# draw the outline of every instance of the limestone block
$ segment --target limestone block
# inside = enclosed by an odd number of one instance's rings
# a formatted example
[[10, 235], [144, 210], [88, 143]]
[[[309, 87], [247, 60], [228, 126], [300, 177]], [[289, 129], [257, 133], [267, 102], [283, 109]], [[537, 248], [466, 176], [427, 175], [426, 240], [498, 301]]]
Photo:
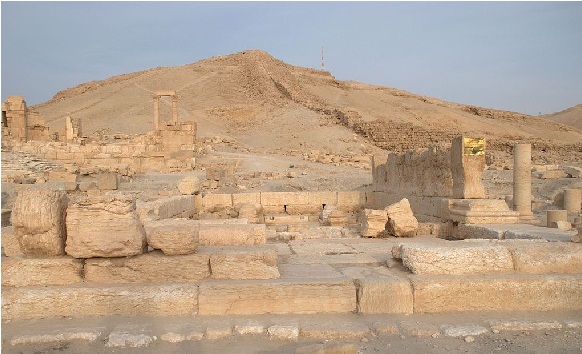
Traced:
[[542, 171], [534, 173], [534, 177], [540, 179], [557, 179], [569, 177], [567, 173], [560, 169], [555, 169], [557, 170], [552, 170]]
[[138, 202], [136, 205], [139, 216], [142, 221], [149, 220], [156, 220], [173, 218], [178, 217], [189, 217], [194, 214], [196, 196], [185, 195], [181, 196], [176, 196], [164, 197], [154, 201], [148, 202]]
[[513, 271], [513, 263], [511, 254], [507, 248], [499, 246], [477, 245], [462, 245], [458, 246], [450, 245], [439, 246], [435, 245], [429, 245], [411, 244], [402, 246], [402, 257], [403, 265], [415, 274], [432, 274], [436, 275], [447, 274], [454, 274], [458, 275], [467, 274], [486, 274], [505, 273]]
[[427, 313], [473, 311], [533, 311], [582, 310], [582, 276], [578, 274], [574, 275], [542, 275], [515, 274], [509, 275], [453, 276], [423, 276], [413, 277], [414, 301], [414, 313]]
[[160, 249], [165, 255], [181, 255], [195, 253], [197, 249], [199, 241], [199, 231], [200, 223], [194, 220], [184, 219], [163, 219], [165, 220], [152, 221], [144, 224], [145, 231], [148, 245], [155, 249]]
[[265, 220], [262, 214], [262, 208], [260, 204], [236, 204], [235, 207], [238, 213], [238, 219], [247, 219], [251, 223], [258, 223]]
[[233, 247], [227, 248], [225, 247], [215, 253], [213, 252], [210, 257], [210, 265], [212, 277], [218, 279], [234, 279], [238, 280], [247, 279], [276, 279], [280, 276], [277, 264], [277, 251], [273, 249], [258, 248], [254, 247], [251, 249], [244, 247]]
[[20, 246], [17, 238], [14, 232], [13, 226], [9, 226], [3, 227], [0, 234], [1, 238], [1, 246], [3, 250], [3, 254], [8, 257], [14, 257], [23, 255], [22, 251], [20, 250]]
[[308, 204], [308, 192], [261, 192], [261, 204], [264, 206], [278, 206], [289, 205], [293, 204], [296, 205], [302, 205]]
[[384, 231], [386, 226], [387, 218], [387, 214], [385, 210], [364, 209], [362, 215], [362, 237], [378, 237], [380, 233]]
[[309, 205], [311, 204], [303, 205], [297, 205], [291, 204], [285, 206], [285, 210], [288, 214], [297, 215], [316, 215], [320, 213], [322, 209], [322, 205]]
[[411, 284], [409, 280], [405, 278], [389, 277], [368, 277], [368, 278], [356, 280], [358, 296], [358, 313], [373, 314], [400, 313], [413, 314], [413, 293]]
[[58, 256], [64, 254], [65, 241], [67, 238], [67, 231], [65, 225], [65, 217], [67, 213], [68, 197], [64, 191], [43, 189], [26, 189], [19, 192], [14, 202], [11, 218], [11, 222], [22, 253], [28, 256]]
[[69, 171], [49, 171], [45, 173], [49, 175], [45, 177], [48, 177], [45, 179], [49, 182], [78, 182], [78, 178], [77, 174], [68, 172]]
[[132, 257], [96, 259], [87, 259], [85, 263], [85, 281], [93, 283], [138, 283], [161, 282], [191, 282], [206, 278], [210, 275], [209, 262], [209, 254], [196, 254], [169, 256], [165, 256], [159, 251], [153, 252]]
[[118, 177], [116, 173], [101, 173], [96, 175], [96, 178], [97, 188], [101, 190], [117, 190], [118, 188]]
[[202, 206], [204, 210], [208, 210], [218, 206], [227, 207], [232, 207], [233, 205], [232, 198], [232, 194], [205, 194], [202, 199], [203, 203]]
[[200, 191], [200, 187], [201, 187], [199, 179], [194, 175], [189, 175], [185, 177], [178, 183], [177, 187], [181, 194], [184, 195], [189, 195], [198, 194]]
[[582, 245], [558, 242], [554, 243], [520, 243], [513, 246], [508, 245], [512, 255], [515, 266], [515, 270], [522, 273], [542, 274], [565, 273], [563, 274], [574, 273], [578, 274], [582, 273]]
[[136, 255], [143, 253], [147, 245], [144, 229], [137, 215], [135, 207], [135, 201], [132, 196], [114, 195], [108, 195], [94, 198], [78, 198], [68, 209], [66, 221], [68, 236], [65, 249], [68, 254], [76, 258], [109, 257], [120, 257]]
[[385, 208], [387, 216], [386, 231], [390, 234], [399, 237], [412, 237], [416, 235], [419, 224], [410, 207], [409, 201], [405, 198], [400, 201]]
[[337, 198], [338, 202], [337, 203], [338, 209], [344, 211], [358, 211], [363, 208], [366, 204], [366, 197], [365, 192], [353, 191], [344, 191], [342, 192], [337, 192]]
[[9, 287], [37, 286], [74, 284], [82, 281], [83, 266], [81, 261], [68, 257], [40, 258], [3, 257], [1, 262], [2, 274], [2, 287]]
[[201, 223], [199, 231], [199, 244], [202, 246], [233, 246], [238, 245], [242, 246], [247, 245], [258, 245], [265, 244], [266, 240], [266, 226], [263, 224], [248, 224], [232, 225], [226, 224], [222, 225], [202, 224]]
[[316, 205], [320, 206], [320, 210], [324, 204], [327, 206], [336, 206], [338, 202], [338, 192], [334, 191], [314, 191], [312, 192], [308, 192], [308, 204], [312, 205]]
[[2, 289], [2, 319], [22, 319], [64, 317], [132, 315], [157, 316], [185, 316], [197, 314], [198, 304], [198, 284], [132, 284], [128, 285], [106, 285], [102, 286], [92, 285], [60, 286]]
[[223, 315], [238, 314], [242, 315], [259, 314], [304, 314], [327, 313], [346, 313], [356, 311], [356, 293], [354, 284], [351, 280], [341, 279], [333, 279], [306, 281], [296, 280], [282, 280], [226, 281], [211, 283], [201, 283], [199, 290], [199, 315]]
[[254, 205], [261, 204], [261, 194], [259, 193], [240, 193], [236, 194], [232, 194], [232, 201], [233, 205], [244, 204], [250, 204]]

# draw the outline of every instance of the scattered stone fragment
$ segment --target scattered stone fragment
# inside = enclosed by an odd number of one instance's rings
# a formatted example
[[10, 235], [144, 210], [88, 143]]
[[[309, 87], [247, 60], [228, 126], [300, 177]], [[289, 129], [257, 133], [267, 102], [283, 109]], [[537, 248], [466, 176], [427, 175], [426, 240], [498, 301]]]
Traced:
[[128, 348], [147, 347], [157, 339], [156, 336], [151, 335], [151, 331], [146, 327], [139, 325], [118, 325], [109, 335], [106, 344], [107, 347], [122, 348]]
[[443, 331], [444, 335], [450, 337], [459, 337], [476, 336], [484, 334], [488, 332], [488, 331], [485, 327], [477, 325], [456, 325], [452, 326], [444, 326]]
[[280, 325], [276, 325], [270, 326], [267, 330], [268, 335], [272, 339], [290, 341], [297, 341], [299, 336], [299, 328], [297, 324], [282, 324]]
[[386, 231], [391, 235], [398, 237], [411, 237], [415, 236], [419, 226], [418, 220], [415, 218], [410, 206], [409, 200], [405, 198], [400, 201], [385, 208], [387, 216]]

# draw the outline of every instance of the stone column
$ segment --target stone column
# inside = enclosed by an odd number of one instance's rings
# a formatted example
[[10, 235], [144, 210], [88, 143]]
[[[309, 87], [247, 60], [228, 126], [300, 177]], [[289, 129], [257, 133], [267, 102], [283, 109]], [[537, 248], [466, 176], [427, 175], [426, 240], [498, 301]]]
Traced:
[[519, 212], [521, 219], [533, 219], [533, 214], [531, 210], [531, 144], [515, 144], [513, 149], [514, 157], [513, 186], [513, 200], [514, 210]]
[[550, 228], [555, 226], [552, 226], [552, 223], [556, 223], [560, 221], [564, 221], [563, 222], [567, 221], [567, 211], [565, 210], [547, 210], [547, 220], [546, 227]]
[[569, 213], [581, 213], [582, 195], [582, 189], [564, 189], [564, 195], [563, 208]]
[[173, 95], [172, 98], [172, 121], [173, 125], [177, 125], [178, 123], [178, 114], [177, 101], [178, 99], [176, 95]]
[[458, 199], [480, 199], [485, 198], [485, 191], [482, 181], [483, 171], [486, 165], [485, 158], [485, 139], [480, 138], [458, 137], [452, 140], [451, 151], [451, 169], [453, 181], [453, 198]]
[[159, 97], [158, 95], [154, 95], [154, 130], [159, 130]]

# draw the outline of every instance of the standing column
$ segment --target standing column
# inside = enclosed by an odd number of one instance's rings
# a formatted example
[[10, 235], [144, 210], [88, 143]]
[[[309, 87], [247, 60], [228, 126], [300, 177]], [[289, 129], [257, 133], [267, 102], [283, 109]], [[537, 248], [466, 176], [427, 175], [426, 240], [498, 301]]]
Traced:
[[533, 214], [531, 210], [531, 144], [515, 144], [513, 149], [514, 159], [513, 184], [513, 200], [514, 210], [519, 212], [521, 219], [529, 219], [533, 218]]
[[178, 115], [177, 100], [178, 100], [176, 95], [173, 95], [172, 98], [172, 119], [173, 125], [177, 125], [178, 121]]
[[159, 97], [158, 95], [154, 95], [154, 129], [155, 131], [159, 130]]

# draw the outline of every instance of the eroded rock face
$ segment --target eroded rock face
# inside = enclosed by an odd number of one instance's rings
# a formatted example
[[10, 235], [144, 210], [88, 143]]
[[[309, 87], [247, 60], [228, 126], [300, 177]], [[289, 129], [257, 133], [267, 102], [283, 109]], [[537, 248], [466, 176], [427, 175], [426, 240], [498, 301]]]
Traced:
[[90, 197], [81, 197], [72, 202], [67, 211], [66, 223], [68, 234], [65, 252], [75, 258], [112, 257], [121, 257], [142, 254], [146, 248], [146, 238], [144, 230], [136, 212], [135, 201], [134, 197], [116, 194], [102, 196]]
[[385, 208], [388, 220], [386, 224], [386, 231], [391, 235], [398, 237], [411, 237], [415, 236], [419, 226], [419, 224], [412, 211], [408, 199], [404, 198], [397, 203], [391, 205]]
[[67, 231], [65, 225], [65, 217], [67, 212], [68, 198], [65, 191], [44, 189], [27, 189], [19, 192], [14, 204], [12, 212], [11, 220], [16, 238], [24, 255], [37, 257], [56, 256], [64, 255], [65, 251], [65, 243], [67, 236]]

